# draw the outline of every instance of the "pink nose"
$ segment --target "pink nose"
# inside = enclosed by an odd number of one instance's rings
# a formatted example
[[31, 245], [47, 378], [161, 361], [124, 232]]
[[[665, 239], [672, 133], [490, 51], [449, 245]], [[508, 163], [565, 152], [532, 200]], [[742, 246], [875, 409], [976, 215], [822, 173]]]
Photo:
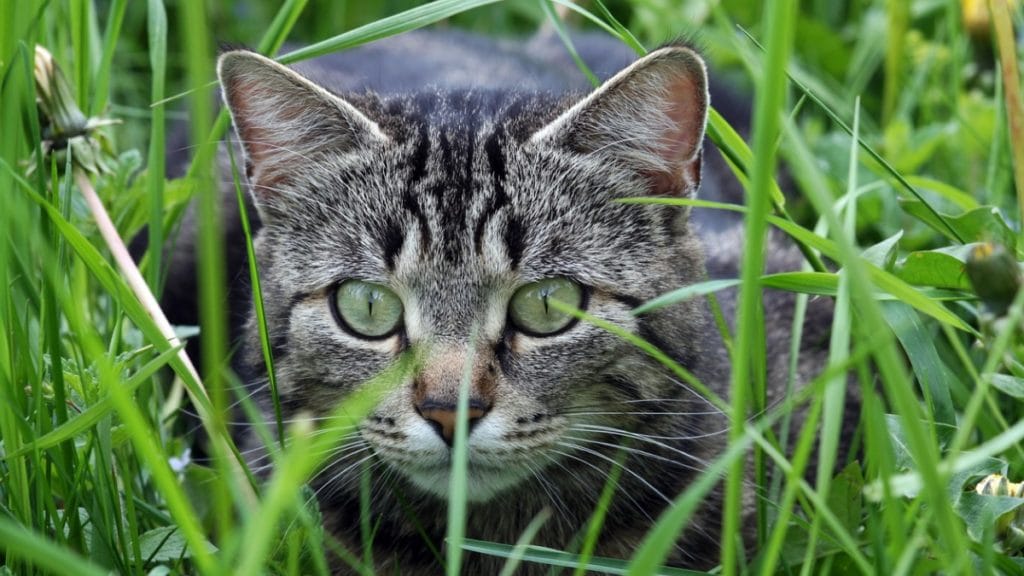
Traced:
[[[444, 405], [434, 402], [427, 401], [416, 407], [418, 412], [434, 429], [447, 445], [452, 446], [454, 439], [454, 435], [457, 418], [456, 406]], [[469, 407], [468, 414], [469, 431], [471, 431], [476, 423], [487, 413], [486, 409], [478, 405]]]

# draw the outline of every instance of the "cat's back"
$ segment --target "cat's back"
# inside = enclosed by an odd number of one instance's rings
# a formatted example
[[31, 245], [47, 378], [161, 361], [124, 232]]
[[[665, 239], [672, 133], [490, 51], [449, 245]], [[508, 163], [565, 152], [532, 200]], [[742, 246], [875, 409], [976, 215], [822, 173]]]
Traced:
[[[592, 85], [571, 58], [560, 40], [553, 32], [542, 30], [529, 39], [495, 40], [452, 29], [418, 30], [297, 64], [295, 68], [309, 78], [334, 91], [341, 93], [371, 92], [382, 95], [473, 90], [504, 92], [542, 92], [557, 93], [588, 90]], [[629, 64], [636, 57], [629, 48], [612, 38], [591, 33], [581, 33], [573, 37], [574, 47], [598, 79], [606, 79]]]

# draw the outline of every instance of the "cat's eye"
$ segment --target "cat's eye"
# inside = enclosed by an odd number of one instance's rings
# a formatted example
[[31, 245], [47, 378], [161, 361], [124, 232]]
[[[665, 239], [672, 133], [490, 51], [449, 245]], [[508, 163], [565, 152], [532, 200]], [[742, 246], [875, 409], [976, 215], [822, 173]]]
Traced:
[[518, 289], [512, 297], [509, 306], [509, 317], [517, 329], [526, 334], [533, 336], [550, 336], [565, 330], [573, 324], [575, 317], [551, 304], [554, 299], [567, 306], [578, 308], [582, 307], [584, 296], [583, 289], [573, 281], [563, 278], [549, 278], [525, 285]]
[[347, 280], [338, 286], [334, 294], [333, 308], [340, 324], [354, 335], [370, 339], [378, 339], [387, 337], [394, 333], [402, 323], [403, 313], [403, 304], [399, 297], [392, 291], [381, 285], [355, 280]]

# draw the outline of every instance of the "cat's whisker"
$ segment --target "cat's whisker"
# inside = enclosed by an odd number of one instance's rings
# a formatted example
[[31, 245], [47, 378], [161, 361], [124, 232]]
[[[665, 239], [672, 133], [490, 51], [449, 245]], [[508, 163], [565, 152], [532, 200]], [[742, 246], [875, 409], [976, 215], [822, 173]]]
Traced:
[[[354, 469], [361, 466], [368, 461], [376, 457], [376, 453], [369, 447], [365, 448], [371, 452], [367, 456], [363, 457], [352, 463], [340, 471], [331, 474], [330, 478], [326, 479], [323, 484], [315, 491], [314, 495], [325, 499], [329, 499], [346, 487], [350, 483], [359, 481], [363, 472], [346, 477]], [[383, 463], [379, 460], [369, 466], [365, 471], [366, 474], [370, 474]]]
[[642, 404], [655, 404], [659, 405], [664, 404], [707, 404], [702, 400], [679, 398], [648, 398], [644, 399], [622, 400], [614, 400], [594, 403], [592, 404], [574, 404], [568, 410], [582, 410], [607, 408], [611, 406]]
[[545, 477], [542, 470], [535, 468], [527, 462], [523, 462], [523, 464], [535, 479], [549, 500], [559, 516], [566, 520], [573, 520], [565, 503], [558, 492], [558, 488], [550, 483]]
[[[336, 459], [338, 452], [357, 446], [367, 445], [364, 440], [352, 441], [358, 434], [358, 432], [343, 436], [339, 441], [339, 445], [323, 451], [322, 454], [326, 455], [324, 459]], [[249, 466], [283, 454], [281, 450], [275, 443], [275, 449], [259, 456], [249, 460]], [[252, 452], [267, 449], [264, 447], [258, 447], [245, 452]], [[266, 468], [264, 465], [261, 470]]]
[[622, 435], [635, 434], [637, 438], [663, 440], [681, 440], [685, 441], [696, 440], [712, 437], [724, 434], [729, 432], [730, 428], [727, 427], [712, 431], [698, 434], [670, 436], [644, 433], [643, 434], [627, 431], [617, 428], [581, 422], [572, 424], [572, 428], [593, 430], [611, 433], [616, 433]]
[[716, 414], [726, 414], [721, 409], [708, 399], [701, 394], [688, 384], [669, 374], [659, 371], [658, 374], [662, 377], [668, 380], [693, 396], [693, 400], [704, 404], [712, 410]]
[[612, 465], [621, 468], [623, 471], [632, 476], [665, 502], [671, 504], [672, 500], [665, 495], [646, 479], [642, 476], [629, 468], [621, 464], [614, 459], [607, 456], [598, 451], [570, 442], [560, 441], [556, 443], [570, 449], [581, 451], [606, 461]]
[[[594, 470], [602, 481], [607, 481], [610, 470], [605, 470], [593, 463], [568, 452], [552, 448], [548, 448], [550, 452], [584, 465]], [[649, 521], [654, 522], [653, 518], [629, 491], [620, 485], [615, 492], [624, 496], [630, 501], [634, 508], [646, 517]], [[561, 468], [574, 476], [582, 487], [587, 488], [582, 492], [585, 494], [598, 494], [592, 489], [597, 483], [588, 481], [580, 478], [567, 467], [563, 465], [556, 459], [552, 458]]]
[[568, 411], [559, 413], [560, 415], [571, 416], [590, 416], [613, 415], [650, 416], [698, 416], [717, 415], [721, 413], [717, 411], [713, 412], [683, 411]]
[[[664, 462], [673, 466], [676, 466], [698, 472], [702, 472], [705, 468], [702, 468], [647, 451], [618, 444], [611, 443], [593, 439], [566, 435], [562, 438], [579, 442], [598, 445], [628, 452], [628, 453]], [[672, 449], [673, 451], [706, 465], [706, 462], [696, 458], [682, 451]]]

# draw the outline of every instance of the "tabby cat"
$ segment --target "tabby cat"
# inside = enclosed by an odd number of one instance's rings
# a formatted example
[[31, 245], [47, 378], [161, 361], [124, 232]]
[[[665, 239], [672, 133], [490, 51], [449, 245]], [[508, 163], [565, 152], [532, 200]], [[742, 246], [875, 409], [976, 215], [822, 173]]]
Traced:
[[[724, 448], [728, 420], [719, 410], [638, 347], [551, 304], [561, 301], [651, 341], [722, 397], [727, 396], [730, 361], [704, 299], [694, 299], [638, 316], [632, 312], [641, 302], [709, 277], [735, 277], [740, 240], [735, 222], [713, 212], [615, 202], [637, 196], [694, 198], [702, 181], [712, 197], [735, 196], [736, 185], [718, 156], [702, 171], [709, 93], [705, 64], [695, 51], [683, 45], [667, 45], [635, 61], [615, 42], [581, 34], [576, 47], [603, 83], [587, 94], [584, 77], [551, 37], [513, 45], [449, 31], [413, 33], [316, 61], [303, 68], [321, 84], [255, 53], [232, 50], [219, 58], [219, 79], [246, 161], [246, 177], [260, 227], [255, 244], [285, 418], [304, 413], [321, 416], [413, 347], [421, 352], [421, 367], [362, 422], [344, 452], [313, 480], [328, 531], [360, 556], [360, 476], [371, 473], [374, 560], [379, 573], [437, 574], [441, 564], [430, 548], [443, 549], [456, 400], [465, 368], [471, 365], [467, 537], [512, 544], [543, 508], [552, 511], [534, 543], [566, 550], [590, 516], [624, 440], [629, 440], [617, 490], [595, 554], [627, 559], [664, 508]], [[720, 490], [713, 491], [669, 558], [673, 565], [704, 568], [716, 564], [720, 540]], [[242, 280], [234, 281], [231, 305], [244, 325], [237, 365], [257, 397], [267, 401], [265, 369]], [[770, 395], [776, 399], [785, 380], [791, 298], [767, 296]], [[829, 305], [814, 304], [800, 364], [805, 377], [818, 366]], [[466, 574], [497, 574], [504, 560], [471, 553], [466, 560]], [[227, 231], [233, 278], [245, 278], [239, 232], [233, 223]], [[185, 297], [192, 280], [171, 278], [169, 298]], [[793, 262], [791, 250], [779, 249], [774, 260]], [[723, 293], [722, 306], [731, 318], [733, 297]], [[178, 254], [175, 266], [187, 270], [190, 256]], [[523, 573], [547, 573], [545, 566], [525, 565]]]

